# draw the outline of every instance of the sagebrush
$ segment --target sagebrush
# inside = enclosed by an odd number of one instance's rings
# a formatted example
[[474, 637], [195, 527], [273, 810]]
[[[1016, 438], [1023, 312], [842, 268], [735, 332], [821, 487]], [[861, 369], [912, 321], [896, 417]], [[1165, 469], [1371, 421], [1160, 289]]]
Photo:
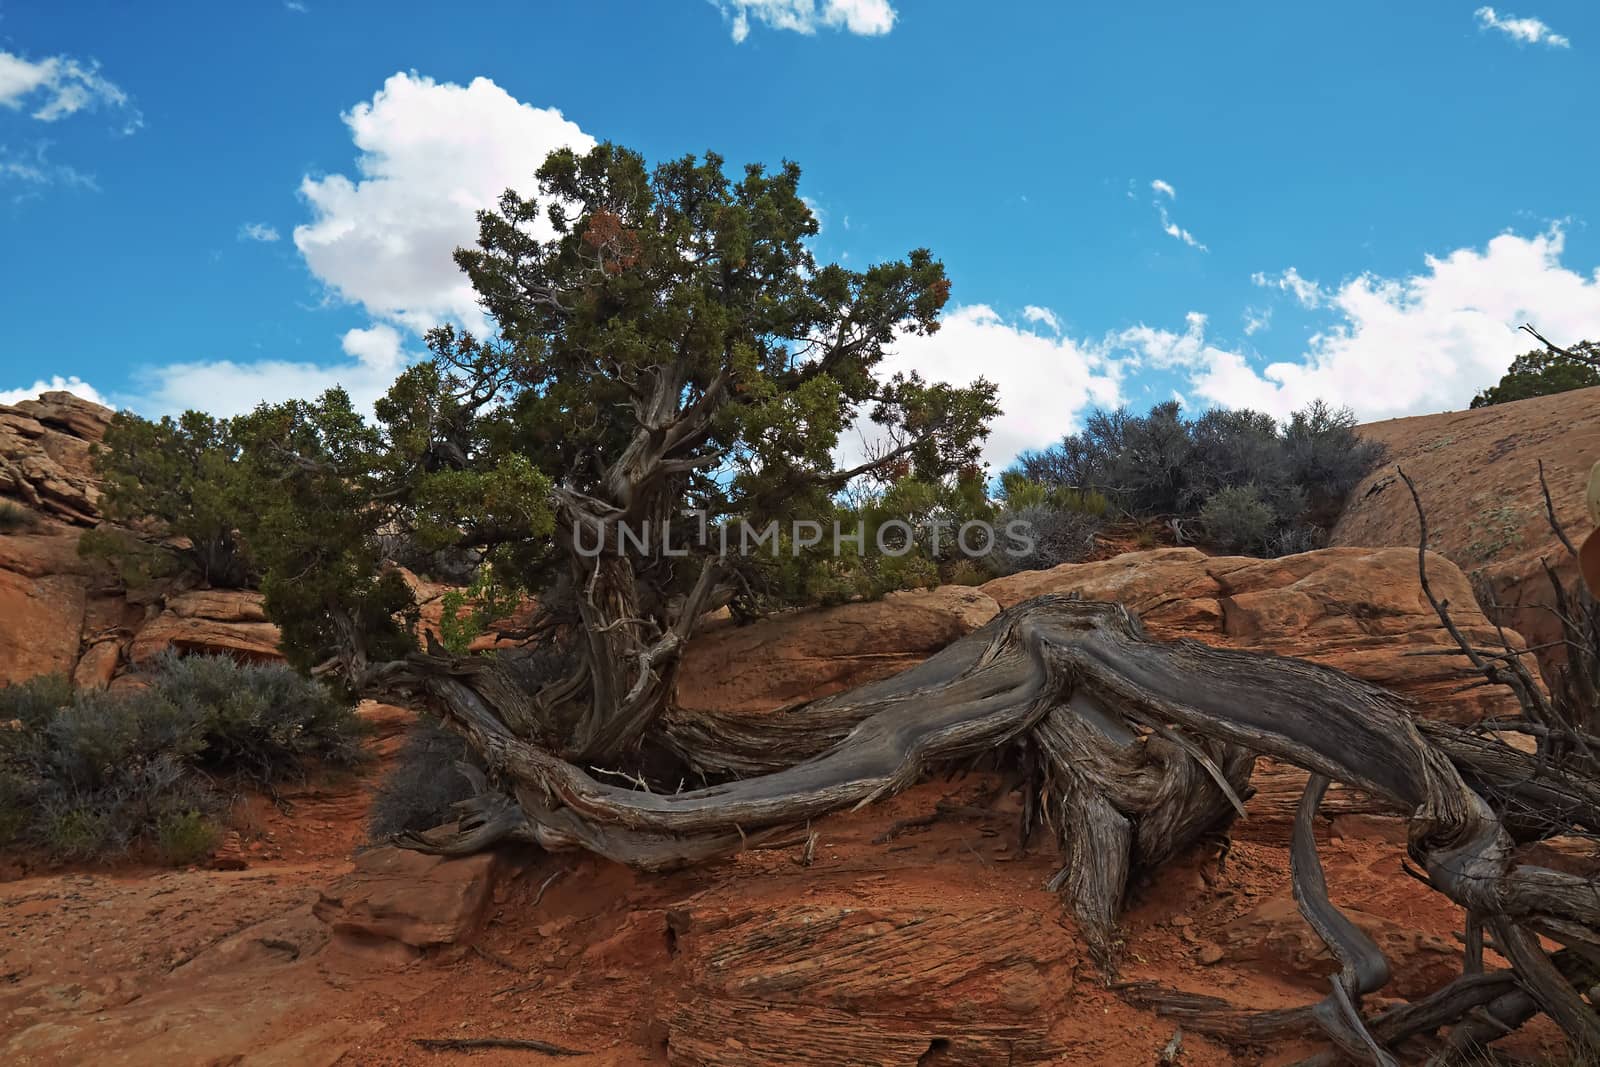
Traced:
[[241, 665], [225, 657], [168, 655], [155, 662], [142, 686], [118, 691], [75, 691], [66, 679], [51, 676], [0, 689], [0, 843], [39, 848], [61, 859], [100, 859], [143, 844], [174, 864], [194, 862], [215, 847], [227, 791], [244, 783], [268, 787], [330, 767], [352, 767], [363, 758], [361, 720], [322, 686], [280, 665]]
[[1156, 405], [1142, 417], [1124, 409], [1093, 412], [1082, 431], [1043, 451], [1024, 454], [1009, 477], [1034, 486], [1047, 498], [1069, 492], [1108, 502], [1119, 515], [1145, 523], [1153, 519], [1176, 519], [1187, 535], [1220, 548], [1274, 555], [1318, 546], [1352, 488], [1383, 459], [1383, 447], [1358, 436], [1354, 414], [1316, 402], [1281, 424], [1267, 414], [1246, 410], [1212, 410], [1188, 420], [1176, 401]]

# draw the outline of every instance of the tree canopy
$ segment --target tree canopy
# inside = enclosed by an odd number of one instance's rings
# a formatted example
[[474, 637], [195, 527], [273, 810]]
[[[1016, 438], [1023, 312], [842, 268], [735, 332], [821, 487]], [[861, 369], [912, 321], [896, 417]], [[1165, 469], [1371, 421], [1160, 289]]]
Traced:
[[[726, 554], [698, 533], [734, 519], [761, 529], [774, 520], [831, 522], [861, 484], [940, 508], [982, 505], [981, 445], [997, 406], [992, 384], [950, 385], [879, 367], [897, 338], [936, 331], [950, 288], [942, 264], [926, 249], [860, 270], [817, 262], [810, 248], [818, 223], [799, 191], [799, 166], [749, 166], [732, 176], [716, 154], [671, 160], [650, 170], [638, 153], [605, 143], [586, 154], [557, 150], [538, 171], [534, 195], [506, 191], [496, 210], [479, 213], [479, 244], [455, 253], [494, 328], [482, 338], [448, 323], [426, 336], [430, 357], [405, 371], [367, 419], [340, 389], [315, 399], [267, 406], [225, 425], [196, 415], [152, 425], [129, 419], [105, 459], [116, 486], [166, 481], [150, 463], [178, 464], [226, 498], [231, 516], [178, 531], [197, 543], [220, 539], [257, 573], [290, 655], [305, 666], [337, 659], [353, 685], [374, 682], [373, 669], [409, 652], [411, 596], [391, 563], [449, 577], [496, 604], [518, 590], [538, 596], [542, 631], [577, 641], [579, 666], [538, 700], [556, 748], [603, 752], [636, 744], [658, 709], [682, 642], [700, 614], [724, 604], [751, 610], [827, 588], [843, 564], [829, 551], [782, 540], [782, 553]], [[878, 444], [853, 463], [839, 458], [858, 419], [873, 425]], [[144, 495], [137, 505], [173, 517], [182, 507]]]
[[1600, 384], [1600, 342], [1581, 341], [1565, 351], [1548, 347], [1532, 350], [1516, 357], [1506, 373], [1497, 384], [1482, 391], [1471, 402], [1472, 409], [1539, 396], [1550, 395]]

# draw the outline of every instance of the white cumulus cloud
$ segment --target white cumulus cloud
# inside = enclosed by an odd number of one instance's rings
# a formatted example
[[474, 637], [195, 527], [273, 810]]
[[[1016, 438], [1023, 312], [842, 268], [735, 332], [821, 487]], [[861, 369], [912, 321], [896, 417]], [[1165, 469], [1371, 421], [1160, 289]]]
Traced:
[[1554, 32], [1543, 20], [1533, 17], [1522, 17], [1502, 15], [1491, 6], [1481, 6], [1474, 13], [1481, 29], [1493, 29], [1520, 43], [1529, 44], [1539, 44], [1556, 48], [1567, 48], [1571, 45], [1568, 38]]
[[[1002, 414], [994, 423], [983, 454], [994, 473], [1007, 467], [1020, 451], [1047, 446], [1078, 425], [1080, 416], [1090, 408], [1120, 404], [1120, 365], [1099, 348], [1067, 337], [1049, 337], [1007, 321], [987, 305], [969, 305], [945, 314], [941, 329], [930, 336], [902, 336], [880, 366], [882, 374], [918, 371], [928, 380], [965, 385], [981, 376], [996, 384]], [[864, 453], [859, 439], [847, 433], [841, 449], [851, 458]], [[864, 424], [857, 432], [871, 435], [870, 424]]]
[[53, 391], [67, 391], [92, 402], [109, 406], [109, 403], [100, 392], [77, 376], [65, 377], [56, 375], [47, 380], [39, 380], [27, 387], [7, 390], [0, 388], [0, 405], [13, 405], [19, 402], [36, 398], [42, 393]]
[[[1465, 407], [1477, 391], [1498, 381], [1515, 355], [1537, 346], [1516, 327], [1530, 320], [1557, 343], [1600, 337], [1600, 269], [1586, 275], [1563, 265], [1564, 234], [1557, 226], [1529, 238], [1505, 232], [1481, 248], [1461, 248], [1442, 256], [1426, 256], [1423, 271], [1397, 279], [1363, 273], [1332, 290], [1316, 290], [1339, 321], [1310, 338], [1306, 350], [1294, 358], [1258, 365], [1245, 354], [1207, 342], [1205, 316], [1192, 312], [1182, 333], [1141, 326], [1124, 332], [1118, 339], [1157, 366], [1181, 368], [1190, 378], [1193, 393], [1209, 403], [1230, 407], [1252, 407], [1282, 417], [1318, 398], [1353, 409], [1364, 421]], [[1302, 300], [1287, 271], [1271, 284]]]
[[313, 274], [340, 298], [362, 305], [374, 317], [399, 323], [418, 333], [448, 319], [482, 330], [484, 323], [473, 291], [451, 256], [457, 246], [472, 246], [477, 239], [476, 211], [493, 207], [507, 187], [531, 194], [535, 172], [552, 150], [563, 146], [586, 152], [597, 142], [558, 111], [521, 103], [489, 79], [480, 77], [465, 86], [400, 72], [390, 77], [371, 101], [358, 104], [343, 116], [359, 152], [355, 175], [306, 176], [299, 191], [313, 212], [311, 221], [294, 229], [294, 241]]
[[146, 416], [174, 414], [195, 408], [223, 418], [246, 413], [262, 402], [273, 403], [294, 399], [311, 399], [332, 386], [342, 386], [358, 406], [368, 411], [414, 356], [405, 350], [403, 334], [392, 325], [382, 324], [347, 331], [341, 344], [346, 357], [331, 364], [267, 359], [248, 362], [225, 360], [203, 361], [148, 367], [136, 372], [139, 397], [130, 405]]
[[730, 21], [731, 33], [734, 42], [742, 42], [748, 37], [753, 21], [778, 29], [812, 35], [820, 28], [843, 30], [853, 34], [868, 36], [887, 34], [893, 26], [898, 15], [888, 0], [712, 0]]

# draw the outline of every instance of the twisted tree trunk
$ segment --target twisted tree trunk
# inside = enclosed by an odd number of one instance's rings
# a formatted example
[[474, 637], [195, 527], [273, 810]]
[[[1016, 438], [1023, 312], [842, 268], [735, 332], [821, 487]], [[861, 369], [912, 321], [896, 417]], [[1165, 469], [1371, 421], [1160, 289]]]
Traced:
[[[553, 849], [582, 848], [643, 869], [662, 869], [725, 855], [834, 811], [872, 802], [914, 784], [930, 767], [995, 751], [1028, 773], [1025, 835], [1040, 823], [1054, 830], [1064, 861], [1055, 879], [1097, 958], [1114, 969], [1118, 946], [1116, 922], [1131, 872], [1159, 864], [1242, 812], [1254, 759], [1261, 754], [1300, 766], [1314, 775], [1296, 824], [1293, 877], [1303, 913], [1344, 965], [1328, 1000], [1311, 1014], [1343, 1051], [1383, 1064], [1393, 1061], [1359, 1014], [1360, 998], [1387, 980], [1379, 951], [1329, 904], [1311, 836], [1311, 821], [1328, 780], [1359, 787], [1411, 816], [1409, 849], [1435, 887], [1484, 921], [1513, 965], [1516, 985], [1574, 1036], [1600, 1046], [1600, 1022], [1567, 976], [1600, 963], [1600, 889], [1592, 880], [1512, 863], [1513, 837], [1473, 784], [1525, 802], [1558, 802], [1565, 822], [1600, 830], [1600, 792], [1595, 783], [1562, 779], [1527, 755], [1450, 727], [1419, 723], [1394, 695], [1330, 669], [1298, 660], [1219, 649], [1191, 641], [1158, 642], [1124, 608], [1048, 595], [1011, 608], [983, 628], [897, 676], [769, 717], [733, 720], [675, 714], [661, 720], [651, 735], [722, 784], [674, 794], [609, 783], [520, 734], [496, 695], [511, 691], [512, 666], [485, 661], [466, 676], [422, 656], [404, 667], [483, 756], [491, 773], [458, 825], [409, 838], [409, 846], [444, 853], [471, 851], [510, 837]], [[1539, 947], [1536, 933], [1566, 945], [1580, 964], [1557, 965]]]

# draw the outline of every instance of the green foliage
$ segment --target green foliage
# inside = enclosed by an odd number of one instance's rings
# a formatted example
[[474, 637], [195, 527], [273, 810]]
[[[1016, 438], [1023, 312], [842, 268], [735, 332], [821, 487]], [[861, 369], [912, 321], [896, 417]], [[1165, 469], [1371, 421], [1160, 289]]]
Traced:
[[[534, 591], [543, 605], [577, 602], [547, 595], [574, 574], [574, 536], [585, 515], [660, 523], [693, 506], [719, 522], [833, 521], [845, 490], [864, 485], [884, 498], [859, 515], [866, 524], [914, 483], [937, 488], [925, 511], [984, 505], [979, 457], [988, 422], [998, 411], [990, 382], [962, 388], [878, 370], [886, 351], [901, 335], [933, 333], [950, 290], [943, 266], [926, 249], [860, 270], [816, 262], [809, 247], [818, 225], [799, 190], [799, 167], [747, 167], [730, 176], [717, 155], [674, 159], [649, 170], [638, 154], [604, 143], [585, 155], [559, 150], [539, 169], [534, 196], [510, 192], [479, 218], [479, 244], [455, 254], [496, 328], [486, 339], [444, 325], [426, 338], [432, 358], [405, 371], [366, 419], [343, 392], [263, 408], [226, 424], [195, 416], [154, 425], [123, 417], [103, 459], [123, 515], [152, 514], [171, 532], [238, 551], [260, 583], [292, 663], [305, 669], [338, 654], [349, 668], [398, 658], [415, 648], [415, 610], [409, 592], [385, 562], [476, 576], [471, 588], [447, 605], [445, 644], [460, 653], [511, 591]], [[783, 561], [734, 561], [743, 606], [854, 596], [934, 581], [951, 560], [921, 542], [907, 558], [883, 559], [870, 551], [840, 562], [811, 551]], [[675, 560], [657, 546], [628, 560], [649, 625], [664, 629], [699, 568]], [[842, 433], [864, 419], [891, 441], [882, 456], [849, 470], [835, 462]]]
[[155, 841], [158, 852], [166, 862], [174, 866], [186, 866], [203, 860], [214, 851], [220, 835], [216, 823], [202, 811], [192, 809], [185, 811], [170, 811], [158, 820], [155, 830]]
[[1086, 489], [1068, 485], [1050, 484], [1029, 478], [1020, 469], [1012, 469], [1002, 473], [999, 496], [1004, 510], [1001, 526], [1008, 520], [1004, 515], [1014, 518], [1023, 513], [1035, 514], [1038, 510], [1067, 512], [1097, 520], [1104, 520], [1111, 511], [1111, 500], [1097, 489]]
[[[1080, 562], [1089, 558], [1095, 550], [1095, 536], [1104, 526], [1102, 519], [1090, 510], [1065, 506], [1050, 494], [1044, 502], [1015, 507], [1009, 497], [1006, 508], [996, 520], [996, 525], [1003, 533], [1015, 525], [1032, 544], [1027, 551], [1018, 551], [1009, 539], [988, 555], [986, 563], [995, 574], [1005, 575], [1021, 571], [1049, 569], [1063, 563]], [[1035, 494], [1023, 492], [1018, 499], [1031, 499]]]
[[1222, 547], [1271, 554], [1301, 550], [1314, 544], [1335, 520], [1348, 492], [1382, 459], [1381, 447], [1358, 436], [1353, 415], [1315, 402], [1280, 426], [1269, 415], [1245, 410], [1211, 410], [1194, 419], [1184, 419], [1176, 401], [1154, 406], [1144, 417], [1123, 410], [1092, 413], [1081, 432], [1042, 452], [1026, 454], [1003, 478], [1003, 486], [1020, 499], [1106, 515], [1110, 507], [1144, 523], [1162, 518], [1199, 519], [1189, 529]]
[[102, 561], [111, 567], [129, 591], [137, 593], [159, 585], [179, 575], [183, 570], [184, 562], [179, 553], [160, 544], [153, 544], [119, 527], [104, 526], [83, 532], [79, 542], [79, 555], [87, 559]]
[[1481, 392], [1473, 399], [1470, 406], [1477, 408], [1539, 396], [1550, 395], [1600, 384], [1600, 365], [1593, 361], [1600, 360], [1600, 342], [1582, 341], [1568, 348], [1574, 355], [1587, 357], [1587, 361], [1543, 348], [1524, 353], [1516, 357], [1506, 373], [1496, 385]]
[[38, 525], [38, 517], [32, 512], [10, 501], [0, 501], [0, 533], [12, 533], [28, 531]]
[[206, 584], [222, 587], [243, 587], [251, 584], [258, 574], [237, 528], [253, 503], [253, 496], [237, 464], [238, 446], [229, 423], [192, 410], [175, 420], [166, 416], [156, 423], [123, 411], [112, 418], [102, 445], [95, 446], [95, 462], [103, 482], [103, 510], [107, 518], [123, 524], [155, 524], [155, 533], [186, 545], [176, 552]]
[[486, 632], [489, 624], [512, 613], [521, 604], [521, 591], [504, 587], [496, 582], [493, 566], [485, 565], [466, 589], [451, 590], [442, 597], [442, 613], [439, 625], [442, 643], [449, 652], [458, 655], [466, 655], [473, 641]]
[[1241, 486], [1227, 486], [1218, 490], [1208, 498], [1200, 513], [1200, 523], [1210, 541], [1220, 547], [1237, 552], [1259, 552], [1266, 548], [1278, 525], [1278, 517], [1271, 506], [1264, 501], [1258, 488], [1253, 483]]
[[[265, 573], [261, 586], [268, 612], [280, 626], [291, 663], [308, 669], [355, 641], [374, 659], [394, 659], [415, 648], [415, 603], [401, 575], [383, 568], [385, 553], [381, 532], [402, 523], [436, 526], [436, 519], [418, 515], [426, 505], [394, 490], [395, 464], [425, 481], [425, 457], [410, 450], [420, 437], [414, 423], [449, 418], [450, 401], [431, 365], [408, 370], [378, 407], [382, 428], [369, 425], [342, 390], [330, 390], [315, 401], [295, 401], [261, 409], [234, 421], [233, 432], [242, 445], [241, 475], [258, 490], [246, 529], [253, 553]], [[402, 443], [404, 453], [385, 446]]]
[[336, 703], [323, 688], [280, 666], [240, 666], [223, 657], [166, 658], [158, 662], [143, 688], [116, 692], [74, 691], [66, 679], [47, 677], [0, 689], [0, 841], [42, 848], [59, 858], [92, 859], [116, 854], [144, 842], [174, 863], [190, 863], [214, 846], [223, 801], [216, 784], [242, 778], [269, 785], [327, 766], [347, 767], [361, 759], [359, 722], [350, 707]]
[[[968, 470], [934, 482], [909, 473], [885, 488], [860, 491], [850, 503], [838, 502], [813, 512], [821, 540], [817, 544], [797, 546], [790, 539], [790, 528], [779, 523], [774, 552], [750, 557], [750, 591], [737, 606], [759, 610], [796, 605], [831, 605], [859, 599], [876, 599], [887, 593], [948, 583], [959, 574], [970, 574], [973, 561], [961, 549], [958, 538], [961, 527], [970, 521], [990, 521], [994, 512], [976, 472]], [[837, 547], [834, 542], [835, 523], [840, 533]]]

